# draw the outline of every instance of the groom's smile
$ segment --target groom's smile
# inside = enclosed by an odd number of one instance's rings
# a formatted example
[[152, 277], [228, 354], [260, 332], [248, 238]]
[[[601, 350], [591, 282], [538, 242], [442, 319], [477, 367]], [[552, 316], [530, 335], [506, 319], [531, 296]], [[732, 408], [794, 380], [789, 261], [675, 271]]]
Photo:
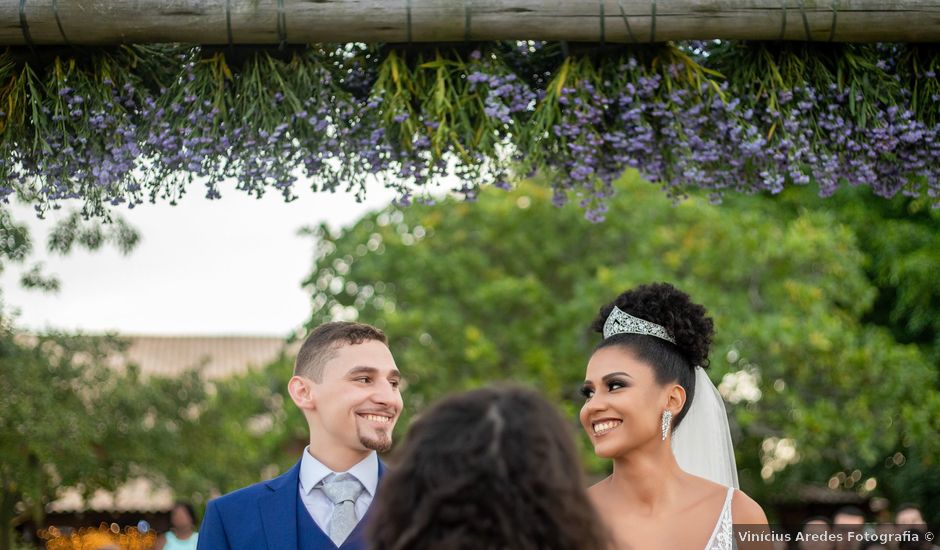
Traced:
[[322, 381], [309, 385], [316, 396], [316, 415], [311, 417], [321, 434], [319, 443], [327, 447], [353, 449], [357, 452], [371, 450], [382, 452], [389, 450], [392, 443], [392, 432], [403, 407], [402, 397], [400, 391], [401, 375], [388, 348], [383, 342], [367, 341], [359, 344], [347, 345], [336, 348], [325, 366]]
[[393, 419], [393, 415], [385, 416], [374, 414], [367, 414], [359, 413], [358, 417], [359, 416], [368, 420], [382, 424], [387, 424]]
[[387, 434], [395, 424], [398, 415], [398, 411], [381, 411], [357, 412], [355, 416], [359, 419], [357, 423], [361, 438], [363, 429], [383, 434]]

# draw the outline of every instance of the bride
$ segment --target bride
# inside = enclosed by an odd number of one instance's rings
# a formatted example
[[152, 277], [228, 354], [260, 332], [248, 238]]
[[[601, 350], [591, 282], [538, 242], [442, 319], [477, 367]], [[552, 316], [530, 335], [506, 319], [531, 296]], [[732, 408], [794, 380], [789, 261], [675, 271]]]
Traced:
[[582, 392], [586, 400], [579, 416], [598, 456], [613, 460], [613, 474], [589, 488], [589, 495], [612, 536], [615, 548], [651, 550], [729, 550], [736, 547], [731, 524], [767, 525], [767, 518], [759, 505], [737, 488], [737, 476], [723, 401], [704, 371], [714, 326], [703, 307], [692, 303], [688, 295], [667, 284], [652, 284], [630, 289], [602, 308], [592, 327], [605, 336], [589, 360]]

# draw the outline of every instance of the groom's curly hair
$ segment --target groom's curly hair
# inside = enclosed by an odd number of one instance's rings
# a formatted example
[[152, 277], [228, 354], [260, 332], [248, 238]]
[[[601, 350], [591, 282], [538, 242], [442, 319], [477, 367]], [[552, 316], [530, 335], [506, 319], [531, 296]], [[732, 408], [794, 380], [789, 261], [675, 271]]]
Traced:
[[694, 366], [707, 368], [709, 364], [708, 355], [714, 331], [714, 325], [705, 308], [691, 300], [690, 296], [667, 283], [656, 283], [636, 287], [621, 294], [611, 302], [602, 307], [591, 326], [592, 330], [602, 334], [604, 325], [614, 306], [629, 314], [664, 327], [677, 343], [673, 344], [654, 336], [635, 334], [616, 334], [598, 344], [597, 349], [615, 345], [628, 348], [640, 359], [650, 364], [653, 368], [657, 382], [661, 384], [676, 382], [685, 389], [687, 398], [684, 407], [673, 420], [673, 429], [678, 427], [694, 399], [695, 381]]
[[571, 428], [561, 419], [553, 406], [531, 390], [512, 387], [481, 389], [447, 398], [423, 413], [413, 425], [394, 467], [385, 475], [370, 513], [368, 541], [372, 550], [468, 550], [491, 549], [538, 550], [600, 550], [607, 547], [608, 538], [588, 498]]

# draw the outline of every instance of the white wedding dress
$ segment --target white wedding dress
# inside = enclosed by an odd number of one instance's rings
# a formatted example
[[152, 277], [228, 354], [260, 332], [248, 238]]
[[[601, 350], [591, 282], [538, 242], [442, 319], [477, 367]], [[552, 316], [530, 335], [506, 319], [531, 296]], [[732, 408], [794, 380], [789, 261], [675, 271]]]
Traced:
[[728, 492], [716, 525], [704, 550], [732, 550], [737, 547], [734, 541], [732, 513], [731, 504], [734, 491], [734, 487], [728, 487]]

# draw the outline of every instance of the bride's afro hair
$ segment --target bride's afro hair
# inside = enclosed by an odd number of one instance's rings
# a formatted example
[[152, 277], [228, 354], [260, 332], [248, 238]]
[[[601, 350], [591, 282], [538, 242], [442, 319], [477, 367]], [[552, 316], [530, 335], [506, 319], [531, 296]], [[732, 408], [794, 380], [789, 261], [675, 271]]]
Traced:
[[714, 331], [713, 320], [707, 316], [706, 308], [691, 301], [690, 296], [667, 283], [655, 283], [636, 287], [621, 294], [612, 302], [602, 307], [590, 328], [602, 334], [604, 325], [614, 306], [631, 315], [663, 326], [675, 340], [679, 351], [687, 360], [691, 367], [700, 366], [704, 368], [708, 367], [708, 354]]

